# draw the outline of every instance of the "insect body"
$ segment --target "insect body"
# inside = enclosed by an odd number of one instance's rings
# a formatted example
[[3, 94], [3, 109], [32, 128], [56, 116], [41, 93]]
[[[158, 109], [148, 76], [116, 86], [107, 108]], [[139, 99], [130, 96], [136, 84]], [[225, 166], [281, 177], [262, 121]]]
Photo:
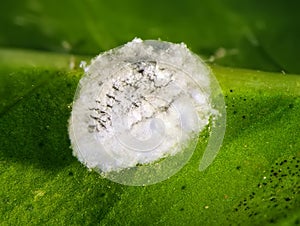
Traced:
[[206, 65], [195, 55], [188, 50], [184, 44], [174, 44], [166, 42], [136, 39], [123, 46], [104, 53], [95, 58], [86, 69], [86, 74], [81, 80], [75, 98], [69, 126], [69, 132], [74, 155], [89, 168], [97, 170], [105, 177], [119, 183], [130, 185], [143, 185], [156, 183], [170, 177], [184, 166], [192, 155], [198, 141], [198, 136], [200, 132], [206, 129], [211, 121], [219, 121], [211, 126], [211, 135], [215, 136], [214, 130], [218, 132], [218, 142], [208, 142], [209, 150], [202, 160], [202, 169], [206, 168], [212, 161], [221, 144], [225, 129], [224, 101], [220, 99], [220, 89]]

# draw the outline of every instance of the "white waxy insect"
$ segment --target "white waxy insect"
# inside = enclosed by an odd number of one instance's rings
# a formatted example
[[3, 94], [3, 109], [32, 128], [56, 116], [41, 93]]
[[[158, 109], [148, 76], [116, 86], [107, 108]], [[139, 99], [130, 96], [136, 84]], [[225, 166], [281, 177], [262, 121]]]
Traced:
[[85, 75], [80, 81], [74, 100], [69, 127], [69, 133], [74, 155], [90, 169], [95, 169], [108, 179], [122, 184], [139, 186], [157, 183], [168, 178], [180, 170], [188, 161], [197, 145], [199, 133], [209, 127], [209, 138], [207, 146], [200, 163], [200, 172], [208, 167], [212, 162], [221, 146], [225, 130], [225, 120], [226, 114], [224, 101], [220, 87], [208, 68], [197, 55], [190, 52], [184, 44], [176, 44], [160, 41], [135, 39], [125, 45], [111, 50], [97, 56], [88, 67], [85, 67]]

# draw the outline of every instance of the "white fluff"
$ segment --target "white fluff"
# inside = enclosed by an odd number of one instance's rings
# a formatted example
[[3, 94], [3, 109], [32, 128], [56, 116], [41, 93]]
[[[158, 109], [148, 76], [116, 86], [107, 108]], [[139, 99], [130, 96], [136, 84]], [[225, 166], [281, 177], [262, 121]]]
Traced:
[[209, 71], [199, 58], [188, 50], [184, 44], [175, 44], [158, 41], [143, 41], [139, 39], [135, 39], [121, 47], [106, 52], [96, 57], [89, 66], [85, 68], [86, 74], [80, 81], [73, 105], [72, 113], [69, 125], [69, 132], [74, 155], [89, 168], [96, 168], [105, 173], [134, 167], [138, 164], [148, 164], [179, 152], [208, 124], [212, 111], [210, 99], [210, 88]]

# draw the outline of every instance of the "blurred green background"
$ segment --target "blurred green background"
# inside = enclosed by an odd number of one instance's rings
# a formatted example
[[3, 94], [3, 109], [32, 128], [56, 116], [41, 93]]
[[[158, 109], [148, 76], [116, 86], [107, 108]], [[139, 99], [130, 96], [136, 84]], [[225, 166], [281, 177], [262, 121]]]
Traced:
[[82, 1], [76, 0], [53, 1], [49, 0], [14, 0], [2, 2], [0, 17], [0, 46], [8, 48], [21, 48], [89, 55], [93, 56], [101, 51], [107, 50], [122, 44], [136, 37], [144, 39], [159, 39], [175, 42], [184, 42], [195, 52], [207, 57], [214, 55], [218, 58], [216, 62], [222, 65], [272, 71], [279, 71], [283, 70], [288, 73], [300, 73], [300, 67], [296, 57], [300, 51], [300, 26], [299, 5], [298, 1], [288, 0], [283, 2], [279, 0], [271, 1], [258, 0], [248, 1], [226, 0], [222, 1], [216, 0], [183, 0], [164, 1], [160, 0], [144, 1], [137, 0], [121, 1], [87, 0]]
[[[296, 225], [300, 225], [300, 169], [300, 138], [299, 134], [300, 114], [300, 66], [299, 62], [300, 18], [298, 1], [268, 1], [260, 0], [244, 1], [232, 0], [142, 1], [66, 0], [62, 1], [42, 0], [11, 0], [1, 2], [0, 13], [0, 225]], [[101, 52], [126, 43], [136, 37], [186, 43], [190, 49], [204, 58], [210, 65], [223, 90], [227, 109], [227, 128], [223, 145], [213, 164], [205, 172], [198, 172], [198, 168], [204, 146], [200, 141], [191, 160], [181, 171], [166, 181], [147, 187], [130, 187], [117, 184], [103, 178], [95, 172], [90, 172], [72, 156], [67, 128], [74, 94], [83, 72], [78, 66], [81, 59], [90, 59]]]

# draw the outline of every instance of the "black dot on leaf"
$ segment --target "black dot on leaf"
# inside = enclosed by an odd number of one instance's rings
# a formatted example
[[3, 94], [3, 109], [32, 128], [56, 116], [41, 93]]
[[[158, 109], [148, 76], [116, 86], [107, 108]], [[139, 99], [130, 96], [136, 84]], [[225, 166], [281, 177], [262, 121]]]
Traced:
[[184, 185], [180, 188], [183, 190], [187, 187]]
[[269, 221], [271, 223], [275, 223], [275, 221], [272, 217]]

